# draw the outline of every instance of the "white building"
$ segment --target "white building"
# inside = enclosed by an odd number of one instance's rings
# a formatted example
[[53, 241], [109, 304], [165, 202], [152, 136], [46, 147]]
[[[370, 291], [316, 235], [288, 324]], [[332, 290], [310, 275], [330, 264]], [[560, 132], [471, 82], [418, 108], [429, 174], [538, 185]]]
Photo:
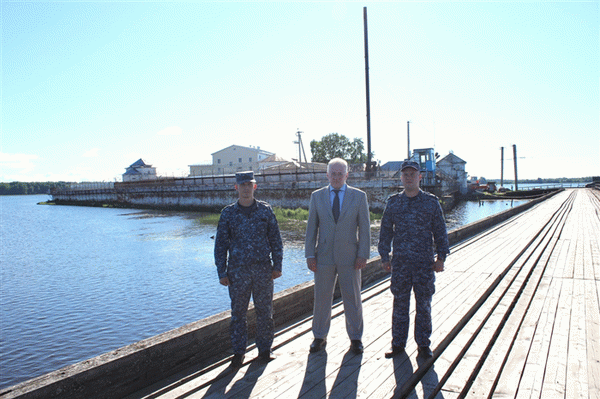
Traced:
[[151, 165], [146, 164], [141, 158], [127, 168], [126, 167], [126, 172], [122, 176], [123, 182], [133, 181], [148, 180], [157, 179], [156, 168]]
[[437, 174], [441, 178], [442, 184], [442, 192], [448, 192], [459, 191], [463, 194], [467, 192], [467, 173], [465, 169], [466, 162], [452, 153], [449, 153], [448, 155], [436, 162]]
[[227, 174], [232, 174], [241, 171], [251, 170], [258, 173], [260, 169], [260, 162], [276, 154], [252, 146], [248, 147], [236, 145], [233, 145], [212, 154], [212, 164], [196, 165], [190, 165], [190, 176], [205, 176]]

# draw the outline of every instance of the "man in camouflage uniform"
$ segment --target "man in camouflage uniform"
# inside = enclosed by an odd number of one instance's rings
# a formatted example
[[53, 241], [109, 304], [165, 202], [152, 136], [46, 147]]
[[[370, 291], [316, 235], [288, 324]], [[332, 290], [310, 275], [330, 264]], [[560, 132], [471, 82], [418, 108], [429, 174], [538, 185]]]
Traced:
[[[416, 309], [414, 338], [419, 347], [419, 357], [431, 358], [430, 337], [432, 331], [431, 314], [432, 297], [435, 291], [435, 272], [443, 272], [444, 262], [449, 252], [447, 232], [442, 210], [437, 197], [419, 189], [421, 177], [419, 163], [410, 160], [403, 162], [401, 169], [401, 178], [404, 188], [404, 192], [389, 196], [381, 222], [380, 238], [378, 248], [384, 270], [392, 272], [390, 289], [394, 296], [392, 323], [392, 351], [385, 354], [385, 358], [391, 358], [404, 352], [408, 336], [410, 299], [411, 291], [415, 291]], [[437, 258], [434, 262], [433, 243], [435, 243]], [[390, 263], [390, 252], [393, 240], [393, 257]]]
[[228, 287], [231, 300], [231, 321], [230, 330], [233, 352], [232, 367], [239, 368], [243, 363], [247, 342], [247, 321], [246, 316], [251, 294], [253, 299], [257, 318], [256, 335], [256, 345], [259, 351], [259, 358], [265, 361], [273, 359], [271, 349], [274, 336], [274, 324], [272, 314], [273, 280], [282, 275], [283, 246], [277, 221], [270, 205], [254, 198], [254, 192], [257, 187], [253, 171], [236, 173], [236, 189], [239, 195], [238, 201], [226, 207], [222, 210], [217, 229], [214, 252], [218, 275], [221, 284]]

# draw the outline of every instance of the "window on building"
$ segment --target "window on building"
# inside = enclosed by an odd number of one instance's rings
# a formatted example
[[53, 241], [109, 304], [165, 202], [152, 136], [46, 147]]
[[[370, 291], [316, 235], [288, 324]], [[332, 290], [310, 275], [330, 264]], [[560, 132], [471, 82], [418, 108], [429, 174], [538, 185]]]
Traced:
[[241, 163], [242, 163], [242, 158], [238, 158], [238, 162]]
[[252, 157], [249, 157], [249, 162], [252, 162]]
[[221, 159], [217, 159], [217, 164], [220, 164], [221, 163]]

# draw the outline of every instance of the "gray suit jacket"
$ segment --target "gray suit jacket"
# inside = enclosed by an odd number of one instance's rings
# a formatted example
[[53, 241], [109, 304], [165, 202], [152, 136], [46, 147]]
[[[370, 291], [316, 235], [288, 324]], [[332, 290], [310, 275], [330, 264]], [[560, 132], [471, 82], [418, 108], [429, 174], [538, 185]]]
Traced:
[[335, 223], [330, 200], [329, 185], [312, 193], [311, 197], [305, 242], [305, 257], [316, 257], [318, 264], [329, 265], [354, 265], [357, 256], [368, 260], [370, 256], [370, 217], [366, 193], [353, 187], [347, 186], [338, 222]]

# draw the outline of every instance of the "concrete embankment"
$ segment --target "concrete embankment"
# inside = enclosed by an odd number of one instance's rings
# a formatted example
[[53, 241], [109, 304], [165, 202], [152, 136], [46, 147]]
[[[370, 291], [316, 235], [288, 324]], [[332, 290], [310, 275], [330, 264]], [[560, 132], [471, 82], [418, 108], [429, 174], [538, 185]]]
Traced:
[[[225, 362], [230, 354], [229, 329], [231, 312], [227, 311], [101, 355], [24, 382], [0, 391], [0, 398], [121, 398], [182, 371], [194, 368], [199, 370], [221, 362]], [[314, 283], [310, 281], [291, 288], [276, 294], [274, 300], [274, 316], [276, 327], [280, 329], [292, 324], [296, 321], [310, 316], [312, 311]], [[449, 238], [452, 245], [481, 232], [533, 206], [558, 192], [557, 191], [548, 195], [490, 217], [449, 232]], [[363, 274], [363, 288], [384, 278], [388, 275], [382, 270], [379, 257], [370, 260]], [[254, 335], [255, 323], [254, 311], [251, 307], [248, 317], [250, 337]], [[335, 297], [339, 297], [338, 290]]]
[[[69, 188], [55, 189], [51, 193], [53, 203], [65, 205], [106, 206], [104, 205], [119, 207], [202, 211], [217, 211], [237, 200], [237, 194], [234, 189], [235, 175], [215, 177], [171, 178], [157, 180], [117, 183], [106, 185], [75, 185]], [[255, 175], [258, 187], [256, 197], [276, 207], [292, 209], [301, 208], [308, 208], [311, 192], [328, 184], [326, 174], [322, 172], [273, 175]], [[362, 173], [349, 175], [348, 183], [367, 192], [370, 208], [375, 211], [383, 211], [388, 195], [399, 191], [399, 179], [383, 178], [365, 180]]]

